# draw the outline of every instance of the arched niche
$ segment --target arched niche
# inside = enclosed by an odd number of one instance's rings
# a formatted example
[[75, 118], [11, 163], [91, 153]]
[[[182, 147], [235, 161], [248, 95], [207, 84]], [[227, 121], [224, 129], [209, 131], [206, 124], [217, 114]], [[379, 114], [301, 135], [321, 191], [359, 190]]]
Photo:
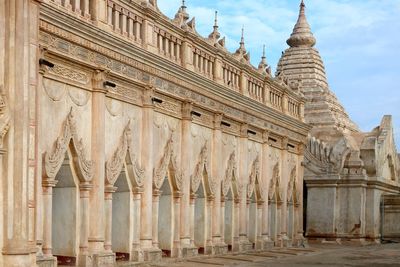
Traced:
[[207, 243], [211, 243], [211, 237], [212, 217], [211, 217], [214, 194], [214, 189], [215, 187], [210, 176], [210, 171], [208, 161], [208, 150], [207, 143], [205, 143], [200, 152], [199, 159], [194, 172], [191, 178], [191, 215], [193, 219], [193, 225], [192, 238], [194, 245], [199, 249], [198, 253], [202, 254], [207, 253]]
[[59, 266], [66, 263], [71, 264], [76, 264], [79, 248], [78, 238], [80, 234], [78, 225], [80, 220], [79, 211], [80, 213], [79, 200], [79, 182], [71, 165], [70, 156], [66, 152], [65, 158], [55, 178], [56, 185], [53, 189], [52, 198], [52, 216], [51, 220], [52, 230], [52, 249], [53, 255], [57, 257]]
[[173, 189], [169, 178], [170, 176], [169, 171], [167, 176], [162, 185], [159, 192], [160, 195], [159, 200], [158, 226], [158, 235], [159, 247], [163, 252], [163, 256], [171, 256], [173, 245], [174, 220], [173, 219], [174, 215], [173, 194]]
[[280, 189], [280, 180], [279, 163], [275, 163], [272, 174], [272, 178], [270, 182], [268, 194], [268, 203], [269, 233], [270, 237], [276, 244], [280, 233], [280, 208], [282, 201]]
[[253, 245], [253, 248], [255, 248], [258, 238], [262, 239], [261, 238], [262, 216], [262, 203], [264, 202], [261, 182], [260, 181], [260, 173], [259, 156], [257, 156], [253, 162], [249, 178], [249, 182], [247, 188], [247, 208], [248, 212], [247, 217], [247, 232], [249, 240]]
[[153, 186], [153, 242], [154, 246], [159, 247], [163, 252], [163, 256], [170, 257], [179, 257], [180, 253], [178, 247], [175, 247], [179, 240], [180, 227], [179, 222], [181, 190], [182, 184], [182, 175], [180, 169], [179, 171], [174, 149], [173, 134], [165, 145], [163, 156], [161, 158], [157, 167], [154, 171]]
[[87, 247], [88, 237], [88, 212], [89, 192], [91, 188], [92, 172], [92, 162], [87, 160], [82, 139], [78, 139], [75, 117], [72, 108], [63, 124], [61, 133], [55, 142], [51, 150], [47, 151], [43, 154], [43, 173], [42, 177], [43, 199], [43, 213], [44, 219], [43, 228], [43, 253], [47, 256], [51, 256], [56, 255], [60, 264], [68, 263], [71, 266], [78, 265], [81, 259], [87, 256], [79, 247]]
[[296, 202], [297, 196], [296, 198], [297, 193], [296, 182], [296, 167], [293, 167], [290, 174], [287, 190], [287, 235], [290, 240], [294, 240], [296, 232], [296, 221], [297, 223], [295, 207], [297, 203]]
[[234, 151], [230, 156], [228, 160], [224, 179], [222, 179], [221, 192], [221, 213], [223, 217], [221, 221], [221, 232], [223, 236], [223, 240], [228, 246], [228, 251], [233, 251], [236, 249], [235, 245], [235, 241], [238, 242], [239, 226], [239, 196], [240, 198], [239, 190], [237, 174], [236, 159]]
[[105, 168], [106, 177], [105, 182], [105, 197], [106, 201], [105, 205], [106, 223], [105, 246], [105, 250], [115, 252], [117, 261], [125, 261], [129, 260], [142, 261], [137, 255], [141, 255], [139, 246], [140, 234], [140, 214], [141, 210], [140, 205], [141, 194], [143, 190], [144, 174], [145, 170], [138, 163], [136, 154], [132, 145], [132, 134], [130, 120], [124, 129], [117, 147], [114, 152], [106, 163]]

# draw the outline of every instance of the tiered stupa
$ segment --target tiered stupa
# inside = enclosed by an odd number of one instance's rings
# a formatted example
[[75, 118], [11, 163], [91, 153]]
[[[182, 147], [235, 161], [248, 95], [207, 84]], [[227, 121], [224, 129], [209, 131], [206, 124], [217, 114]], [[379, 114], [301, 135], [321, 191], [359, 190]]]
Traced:
[[314, 126], [312, 131], [312, 135], [324, 141], [334, 141], [341, 136], [350, 134], [359, 131], [357, 126], [353, 123], [333, 92], [329, 88], [325, 71], [324, 64], [318, 51], [315, 47], [316, 40], [307, 21], [305, 13], [305, 5], [303, 0], [300, 5], [300, 13], [296, 24], [290, 37], [286, 42], [290, 47], [283, 54], [278, 64], [277, 71], [277, 76], [283, 76], [288, 79], [289, 83], [299, 84], [299, 88], [306, 98], [305, 111], [305, 116], [306, 122]]

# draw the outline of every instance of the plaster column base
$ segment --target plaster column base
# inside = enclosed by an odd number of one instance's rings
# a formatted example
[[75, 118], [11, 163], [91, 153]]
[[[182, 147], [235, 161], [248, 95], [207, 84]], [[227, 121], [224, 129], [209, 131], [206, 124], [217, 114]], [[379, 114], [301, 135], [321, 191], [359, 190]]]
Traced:
[[3, 266], [12, 267], [29, 267], [36, 266], [36, 253], [32, 254], [22, 254], [24, 255], [18, 254], [9, 254], [3, 255]]
[[263, 243], [264, 245], [263, 240], [257, 239], [256, 243], [255, 244], [255, 250], [259, 250], [257, 251], [263, 250]]
[[[78, 266], [87, 267], [92, 267], [93, 265], [93, 259], [90, 255], [86, 254], [80, 254], [79, 256], [78, 254], [77, 260]], [[97, 265], [96, 265], [94, 266], [99, 266]]]
[[[113, 266], [113, 263], [114, 265], [116, 261], [116, 257], [115, 253], [109, 252], [101, 252], [103, 253], [94, 254], [92, 255], [93, 263], [93, 267], [100, 267]], [[86, 255], [82, 255], [83, 258]]]
[[198, 256], [198, 248], [194, 246], [187, 246], [182, 248], [182, 257], [185, 258], [195, 257]]
[[239, 252], [240, 250], [240, 243], [237, 237], [235, 237], [232, 245], [232, 249], [231, 247], [232, 252]]
[[36, 263], [38, 267], [57, 267], [57, 258], [52, 256], [42, 256], [37, 258], [37, 262]]
[[171, 257], [174, 258], [182, 258], [183, 256], [183, 249], [180, 247], [173, 247], [171, 253]]
[[224, 243], [219, 243], [214, 246], [215, 254], [216, 255], [220, 255], [227, 254], [228, 252], [228, 245]]
[[204, 250], [204, 254], [207, 255], [215, 255], [215, 246], [213, 244], [209, 244], [205, 246]]
[[266, 237], [261, 240], [261, 250], [271, 250], [274, 246], [274, 241], [269, 238], [270, 237]]
[[162, 252], [160, 249], [156, 248], [144, 248], [143, 251], [144, 261], [149, 262], [156, 262], [161, 261], [162, 257]]
[[285, 235], [280, 235], [277, 239], [276, 243], [275, 241], [275, 245], [276, 247], [287, 248], [292, 247], [292, 240], [290, 239]]
[[309, 247], [308, 242], [308, 241], [303, 235], [299, 235], [294, 239], [293, 246], [296, 247], [302, 247], [307, 248]]
[[239, 243], [239, 252], [243, 252], [252, 251], [253, 249], [253, 244], [246, 238], [247, 239], [240, 240]]
[[144, 260], [144, 254], [143, 250], [142, 250], [139, 248], [136, 248], [132, 249], [130, 253], [130, 257], [129, 260], [135, 262], [143, 262]]

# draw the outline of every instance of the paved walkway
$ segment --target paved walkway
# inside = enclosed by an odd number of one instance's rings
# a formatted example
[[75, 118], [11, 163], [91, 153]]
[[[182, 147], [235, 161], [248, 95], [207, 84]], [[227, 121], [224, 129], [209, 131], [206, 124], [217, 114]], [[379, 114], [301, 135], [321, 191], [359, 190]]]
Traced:
[[327, 245], [314, 245], [307, 249], [275, 249], [271, 251], [260, 253], [233, 254], [213, 257], [207, 257], [205, 256], [180, 262], [164, 262], [148, 265], [152, 267], [163, 267], [167, 266], [176, 267], [219, 267], [223, 266], [252, 267], [314, 267], [318, 266], [331, 267], [336, 267], [343, 266], [350, 267], [354, 266], [365, 267], [400, 267], [400, 244], [389, 244], [385, 245], [374, 245], [361, 247], [351, 246]]

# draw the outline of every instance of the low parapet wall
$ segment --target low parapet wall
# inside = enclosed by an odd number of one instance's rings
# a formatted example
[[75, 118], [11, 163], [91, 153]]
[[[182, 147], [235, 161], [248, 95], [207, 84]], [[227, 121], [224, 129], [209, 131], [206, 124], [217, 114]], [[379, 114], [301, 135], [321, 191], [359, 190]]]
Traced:
[[400, 194], [396, 195], [386, 195], [382, 196], [382, 209], [381, 211], [383, 215], [382, 218], [382, 241], [389, 240], [400, 240]]

